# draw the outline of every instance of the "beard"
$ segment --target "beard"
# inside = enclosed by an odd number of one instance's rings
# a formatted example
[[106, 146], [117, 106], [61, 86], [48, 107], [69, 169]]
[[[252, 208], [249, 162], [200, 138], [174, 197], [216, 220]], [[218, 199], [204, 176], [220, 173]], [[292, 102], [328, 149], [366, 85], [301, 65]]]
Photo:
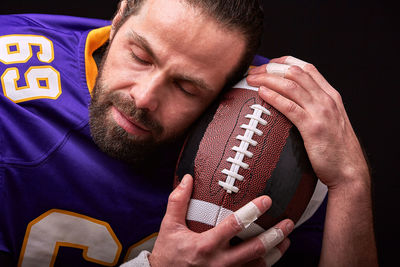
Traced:
[[[147, 109], [139, 109], [136, 107], [133, 99], [125, 96], [117, 91], [110, 90], [102, 80], [102, 67], [100, 67], [99, 75], [93, 90], [93, 94], [89, 108], [89, 122], [92, 137], [97, 146], [111, 157], [127, 162], [135, 167], [147, 168], [151, 163], [154, 167], [168, 149], [168, 147], [178, 141], [180, 136], [174, 135], [166, 139], [161, 139], [160, 137], [164, 131], [163, 125], [151, 117]], [[126, 116], [136, 121], [148, 129], [149, 129], [151, 134], [144, 136], [136, 136], [128, 134], [125, 130], [116, 123], [112, 117], [111, 110], [112, 105]]]

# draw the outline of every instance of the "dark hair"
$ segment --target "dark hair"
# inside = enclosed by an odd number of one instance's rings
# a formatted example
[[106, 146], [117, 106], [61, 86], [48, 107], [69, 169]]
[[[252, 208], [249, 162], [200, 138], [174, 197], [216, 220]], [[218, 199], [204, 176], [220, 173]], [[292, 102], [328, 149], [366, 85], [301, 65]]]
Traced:
[[[261, 42], [263, 31], [263, 22], [264, 16], [262, 7], [259, 0], [181, 0], [182, 2], [194, 7], [199, 8], [207, 15], [213, 18], [219, 23], [229, 30], [236, 31], [244, 36], [246, 43], [246, 48], [239, 63], [227, 78], [227, 87], [231, 86], [242, 78], [244, 73], [246, 72], [254, 57]], [[122, 18], [119, 26], [131, 15], [136, 14], [140, 9], [142, 5], [146, 0], [127, 0], [127, 7], [122, 15]]]

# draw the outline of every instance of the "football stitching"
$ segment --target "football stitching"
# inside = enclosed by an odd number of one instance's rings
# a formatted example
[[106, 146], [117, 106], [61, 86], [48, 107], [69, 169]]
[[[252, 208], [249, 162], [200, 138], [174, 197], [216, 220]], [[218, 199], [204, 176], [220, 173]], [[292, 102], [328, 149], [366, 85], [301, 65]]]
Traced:
[[[226, 143], [223, 149], [223, 153], [222, 153], [217, 166], [214, 170], [213, 174], [212, 175], [212, 179], [210, 180], [209, 189], [210, 195], [213, 196], [219, 193], [221, 191], [219, 190], [218, 190], [215, 192], [213, 185], [214, 185], [216, 179], [220, 179], [215, 175], [217, 175], [217, 171], [220, 167], [223, 161], [224, 156], [227, 150], [229, 149]], [[241, 117], [238, 115], [235, 121], [234, 127], [233, 127], [231, 132], [226, 140], [230, 140], [231, 139], [234, 132], [237, 127], [237, 123], [238, 124]], [[250, 102], [256, 103], [256, 101], [254, 97], [253, 97], [249, 99], [242, 105], [238, 114], [241, 114], [242, 112], [248, 104]]]
[[227, 177], [225, 181], [219, 181], [218, 184], [229, 193], [237, 193], [240, 189], [234, 185], [236, 180], [242, 181], [244, 177], [238, 173], [240, 168], [246, 169], [250, 166], [242, 161], [245, 156], [250, 158], [254, 155], [248, 150], [249, 145], [255, 146], [259, 143], [252, 139], [254, 134], [261, 136], [264, 133], [259, 129], [257, 129], [258, 124], [266, 125], [267, 121], [261, 118], [262, 114], [271, 115], [270, 111], [261, 105], [259, 104], [255, 104], [249, 107], [253, 110], [253, 114], [248, 114], [244, 117], [250, 119], [248, 124], [243, 124], [239, 127], [246, 130], [245, 131], [244, 135], [239, 135], [235, 138], [241, 141], [239, 147], [235, 146], [231, 149], [236, 152], [235, 158], [229, 157], [226, 161], [232, 164], [231, 165], [230, 169], [223, 169], [222, 171]]
[[[262, 102], [262, 104], [265, 108], [266, 106], [270, 108], [271, 116], [270, 114], [271, 119], [269, 120], [267, 125], [264, 130], [264, 135], [261, 140], [263, 142], [258, 144], [261, 148], [260, 152], [257, 153], [258, 157], [259, 158], [253, 159], [253, 162], [257, 162], [261, 160], [263, 153], [267, 153], [268, 155], [268, 151], [266, 147], [269, 143], [269, 137], [274, 128], [278, 123], [279, 116], [276, 112], [271, 106], [264, 102]], [[254, 190], [255, 189], [251, 188], [254, 184], [255, 183], [244, 183], [240, 190], [242, 194], [242, 198], [234, 198], [234, 203], [241, 203], [241, 201], [245, 198], [247, 193], [254, 191]], [[252, 181], [255, 174], [252, 170], [249, 173], [248, 181]]]

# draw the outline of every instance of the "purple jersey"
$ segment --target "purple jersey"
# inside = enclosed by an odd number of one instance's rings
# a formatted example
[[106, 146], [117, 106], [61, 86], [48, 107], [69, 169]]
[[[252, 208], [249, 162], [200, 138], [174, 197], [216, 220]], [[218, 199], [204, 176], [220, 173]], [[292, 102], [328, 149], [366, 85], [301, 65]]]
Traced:
[[146, 238], [150, 240], [158, 230], [172, 186], [173, 163], [151, 175], [141, 175], [127, 165], [109, 157], [98, 149], [91, 139], [88, 123], [88, 105], [97, 70], [91, 53], [107, 41], [110, 29], [108, 21], [49, 15], [17, 15], [13, 16], [0, 16], [0, 72], [1, 78], [0, 115], [0, 251], [10, 254], [13, 262], [26, 266], [67, 266], [114, 265], [135, 254]]
[[[7, 255], [13, 265], [17, 263], [21, 266], [113, 266], [137, 255], [139, 251], [151, 248], [166, 208], [167, 198], [172, 188], [175, 149], [168, 154], [169, 161], [162, 162], [152, 173], [143, 174], [124, 163], [111, 158], [99, 150], [92, 140], [88, 123], [88, 107], [97, 72], [97, 68], [91, 53], [107, 42], [110, 30], [109, 21], [74, 17], [30, 14], [0, 16], [0, 73], [1, 77], [0, 114], [0, 255]], [[266, 62], [260, 57], [256, 57], [257, 65]]]

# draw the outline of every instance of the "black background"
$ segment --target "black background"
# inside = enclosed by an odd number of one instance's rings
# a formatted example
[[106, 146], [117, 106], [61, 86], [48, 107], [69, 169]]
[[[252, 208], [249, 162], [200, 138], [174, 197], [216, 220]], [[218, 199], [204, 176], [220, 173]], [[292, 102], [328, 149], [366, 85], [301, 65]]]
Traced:
[[[399, 173], [400, 161], [398, 136], [400, 119], [399, 72], [397, 71], [399, 39], [399, 32], [397, 24], [398, 10], [392, 3], [381, 1], [277, 0], [273, 1], [263, 0], [266, 17], [265, 22], [265, 36], [259, 53], [269, 58], [291, 55], [312, 63], [341, 94], [351, 121], [368, 155], [373, 173], [373, 193], [376, 233], [380, 265], [385, 266], [398, 265], [397, 254], [400, 247], [397, 242], [400, 236], [398, 219], [400, 190]], [[107, 19], [111, 19], [116, 9], [118, 0], [100, 1], [89, 0], [75, 1], [35, 1], [19, 0], [3, 1], [0, 5], [0, 13], [39, 13], [62, 14]]]

